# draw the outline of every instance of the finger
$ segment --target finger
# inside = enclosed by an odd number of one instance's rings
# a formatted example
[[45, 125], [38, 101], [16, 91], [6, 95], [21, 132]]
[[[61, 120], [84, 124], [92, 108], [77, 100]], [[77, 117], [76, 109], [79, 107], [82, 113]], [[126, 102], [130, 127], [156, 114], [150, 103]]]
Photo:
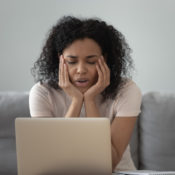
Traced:
[[64, 63], [63, 56], [61, 56], [61, 82], [62, 86], [63, 86], [65, 82], [64, 79]]
[[65, 63], [64, 57], [62, 55], [62, 64], [63, 74], [63, 78], [62, 76], [63, 80], [64, 86], [66, 82], [66, 80], [65, 76], [66, 76]]
[[101, 56], [101, 62], [103, 66], [104, 69], [103, 69], [106, 75], [107, 73], [107, 66], [103, 56]]
[[59, 58], [59, 68], [58, 72], [59, 76], [59, 83], [60, 85], [61, 77], [61, 60], [62, 54]]
[[70, 83], [69, 82], [68, 76], [68, 72], [66, 63], [64, 63], [64, 79], [66, 84]]
[[102, 80], [103, 75], [98, 62], [97, 61], [96, 68], [99, 76], [98, 77], [98, 82], [101, 82]]
[[106, 74], [105, 72], [106, 76], [107, 84], [111, 83], [110, 82], [110, 70], [106, 62], [105, 61], [103, 55], [102, 57], [103, 63], [105, 70]]
[[106, 83], [106, 71], [104, 65], [104, 63], [102, 63], [102, 59], [103, 58], [99, 59], [99, 65], [102, 73], [103, 79], [103, 83]]
[[[107, 74], [110, 74], [110, 70], [106, 62], [105, 61], [103, 61], [105, 69]], [[104, 60], [104, 58], [102, 59]]]

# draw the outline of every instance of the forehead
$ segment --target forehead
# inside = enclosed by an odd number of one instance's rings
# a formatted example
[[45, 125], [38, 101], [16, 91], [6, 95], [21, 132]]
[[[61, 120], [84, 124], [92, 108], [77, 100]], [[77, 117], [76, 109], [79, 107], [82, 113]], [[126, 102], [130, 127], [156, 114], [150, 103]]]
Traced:
[[66, 48], [64, 49], [63, 53], [66, 54], [70, 54], [75, 55], [79, 54], [80, 55], [95, 54], [101, 54], [101, 49], [99, 45], [93, 40], [88, 38], [84, 38], [86, 39], [82, 39], [76, 40]]

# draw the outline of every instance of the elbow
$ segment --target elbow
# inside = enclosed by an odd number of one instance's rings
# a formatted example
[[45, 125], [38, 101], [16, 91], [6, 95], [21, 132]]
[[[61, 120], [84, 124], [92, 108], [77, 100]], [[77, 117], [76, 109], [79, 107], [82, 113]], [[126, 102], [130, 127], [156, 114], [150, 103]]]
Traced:
[[112, 161], [112, 171], [113, 173], [116, 167], [119, 162], [116, 156]]
[[114, 172], [115, 169], [121, 158], [120, 157], [118, 153], [112, 144], [112, 171]]
[[113, 160], [112, 161], [112, 172], [116, 171], [115, 170], [116, 165], [117, 167], [117, 162]]

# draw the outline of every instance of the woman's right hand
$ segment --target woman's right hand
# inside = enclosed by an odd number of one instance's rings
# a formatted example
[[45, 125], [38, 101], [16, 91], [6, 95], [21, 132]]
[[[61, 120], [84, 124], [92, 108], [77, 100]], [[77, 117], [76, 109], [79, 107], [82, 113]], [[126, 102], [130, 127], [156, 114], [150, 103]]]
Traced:
[[60, 56], [59, 71], [59, 83], [58, 83], [60, 87], [64, 90], [64, 92], [70, 96], [72, 100], [79, 101], [83, 101], [83, 94], [70, 82], [69, 78], [68, 69], [66, 63], [64, 61], [63, 55]]

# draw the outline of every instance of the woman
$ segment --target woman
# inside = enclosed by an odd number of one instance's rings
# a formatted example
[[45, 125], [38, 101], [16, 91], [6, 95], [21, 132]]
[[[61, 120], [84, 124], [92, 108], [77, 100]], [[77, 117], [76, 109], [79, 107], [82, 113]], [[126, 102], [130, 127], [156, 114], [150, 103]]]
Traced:
[[137, 86], [131, 79], [130, 71], [133, 67], [130, 55], [131, 50], [125, 40], [124, 36], [117, 30], [114, 27], [99, 19], [81, 19], [70, 16], [66, 16], [61, 18], [51, 30], [39, 58], [35, 63], [32, 69], [32, 73], [35, 78], [36, 84], [32, 88], [30, 92], [29, 102], [31, 117], [38, 117], [108, 117], [111, 122], [111, 134], [112, 156], [112, 166], [113, 170], [131, 170], [135, 168], [130, 155], [129, 142], [137, 117], [140, 113], [141, 99], [141, 94], [140, 90]]

